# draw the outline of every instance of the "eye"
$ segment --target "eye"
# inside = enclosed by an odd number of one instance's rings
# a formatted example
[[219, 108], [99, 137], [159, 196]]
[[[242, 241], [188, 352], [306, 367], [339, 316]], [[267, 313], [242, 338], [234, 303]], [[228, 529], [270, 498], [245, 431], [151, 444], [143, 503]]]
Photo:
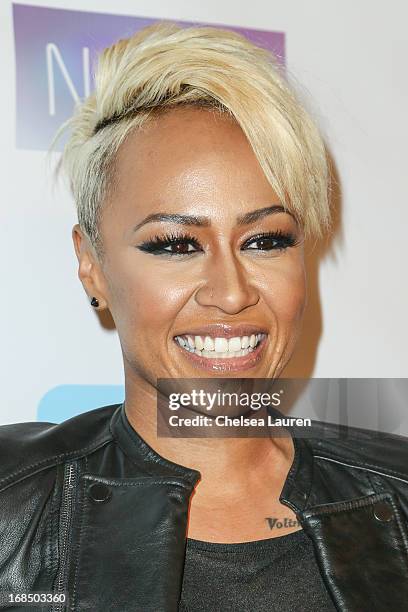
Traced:
[[[160, 236], [158, 235], [136, 247], [142, 251], [155, 255], [174, 256], [189, 256], [203, 251], [198, 241], [194, 236], [186, 234], [181, 235], [173, 234], [168, 234]], [[280, 231], [259, 234], [250, 238], [242, 245], [241, 250], [258, 251], [282, 251], [288, 248], [297, 245], [298, 241], [294, 235], [290, 233]]]
[[167, 234], [162, 236], [156, 236], [152, 239], [143, 243], [137, 247], [140, 250], [156, 255], [167, 255], [171, 256], [188, 255], [202, 251], [197, 239], [192, 236], [185, 234], [183, 235]]
[[280, 251], [296, 245], [298, 241], [294, 235], [290, 232], [286, 233], [287, 232], [278, 231], [259, 234], [250, 238], [243, 244], [242, 249], [251, 250], [269, 251], [276, 250]]

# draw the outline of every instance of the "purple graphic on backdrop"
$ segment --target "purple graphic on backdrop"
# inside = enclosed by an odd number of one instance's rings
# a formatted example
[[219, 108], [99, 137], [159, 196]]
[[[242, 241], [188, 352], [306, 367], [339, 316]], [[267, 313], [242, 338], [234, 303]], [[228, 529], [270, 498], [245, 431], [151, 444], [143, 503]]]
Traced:
[[[16, 68], [16, 147], [22, 149], [47, 150], [57, 129], [72, 113], [75, 101], [89, 95], [93, 88], [92, 71], [96, 55], [104, 48], [120, 38], [128, 37], [138, 30], [159, 20], [156, 19], [48, 8], [13, 3]], [[284, 33], [249, 29], [218, 24], [174, 20], [181, 26], [198, 25], [212, 25], [230, 29], [244, 35], [257, 44], [273, 51], [283, 65], [284, 61]], [[61, 139], [59, 147], [65, 142]]]

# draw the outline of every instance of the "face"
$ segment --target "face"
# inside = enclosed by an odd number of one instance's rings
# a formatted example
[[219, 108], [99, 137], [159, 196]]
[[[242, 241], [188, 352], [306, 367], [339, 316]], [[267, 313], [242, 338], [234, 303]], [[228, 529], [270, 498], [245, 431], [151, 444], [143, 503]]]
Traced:
[[100, 229], [106, 254], [102, 263], [94, 262], [85, 248], [79, 253], [79, 231], [74, 232], [77, 252], [83, 260], [80, 275], [88, 294], [97, 297], [102, 308], [108, 307], [115, 322], [122, 348], [126, 372], [134, 378], [141, 378], [155, 386], [157, 378], [237, 377], [276, 378], [289, 360], [298, 336], [305, 303], [305, 276], [302, 231], [292, 216], [283, 210], [276, 194], [267, 181], [252, 150], [239, 126], [232, 120], [203, 109], [190, 107], [175, 109], [159, 117], [123, 142], [116, 160], [114, 193], [105, 204]]

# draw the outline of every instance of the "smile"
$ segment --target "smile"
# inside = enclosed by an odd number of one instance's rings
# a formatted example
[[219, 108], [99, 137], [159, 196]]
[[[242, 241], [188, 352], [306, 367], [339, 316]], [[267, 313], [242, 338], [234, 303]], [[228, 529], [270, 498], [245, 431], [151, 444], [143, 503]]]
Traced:
[[248, 336], [237, 336], [230, 338], [205, 336], [195, 335], [197, 336], [188, 335], [176, 336], [175, 339], [181, 348], [187, 351], [209, 359], [228, 359], [242, 357], [255, 350], [260, 343], [267, 335], [263, 333], [259, 333]]
[[261, 359], [268, 334], [254, 329], [246, 335], [235, 335], [229, 330], [221, 330], [222, 335], [183, 333], [174, 337], [174, 341], [187, 359], [197, 368], [221, 372], [242, 371], [255, 366]]

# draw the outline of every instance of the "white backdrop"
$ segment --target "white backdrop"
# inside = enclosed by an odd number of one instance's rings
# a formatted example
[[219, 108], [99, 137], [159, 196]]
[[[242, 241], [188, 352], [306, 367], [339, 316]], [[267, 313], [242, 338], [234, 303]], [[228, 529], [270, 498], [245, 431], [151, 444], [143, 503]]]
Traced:
[[[408, 5], [402, 0], [384, 3], [374, 0], [321, 0], [297, 1], [253, 0], [247, 3], [225, 0], [208, 0], [204, 2], [152, 0], [51, 0], [30, 5], [210, 23], [284, 32], [286, 43], [286, 64], [291, 78], [301, 83], [301, 93], [318, 120], [329, 145], [338, 179], [336, 236], [319, 261], [311, 262], [311, 297], [305, 323], [305, 333], [287, 374], [302, 376], [372, 378], [408, 378], [408, 277], [407, 236], [408, 226], [407, 177], [408, 40], [407, 35]], [[1, 188], [1, 349], [2, 402], [0, 408], [0, 424], [39, 419], [39, 405], [49, 391], [83, 385], [84, 394], [93, 386], [94, 407], [110, 403], [123, 386], [122, 358], [116, 331], [104, 329], [88, 302], [77, 275], [77, 269], [70, 231], [76, 220], [73, 202], [64, 190], [52, 191], [44, 152], [16, 148], [15, 49], [11, 1], [0, 2], [0, 54], [2, 58], [1, 135], [0, 149], [2, 173]], [[398, 407], [403, 423], [399, 430], [408, 435], [408, 417], [403, 400]]]

